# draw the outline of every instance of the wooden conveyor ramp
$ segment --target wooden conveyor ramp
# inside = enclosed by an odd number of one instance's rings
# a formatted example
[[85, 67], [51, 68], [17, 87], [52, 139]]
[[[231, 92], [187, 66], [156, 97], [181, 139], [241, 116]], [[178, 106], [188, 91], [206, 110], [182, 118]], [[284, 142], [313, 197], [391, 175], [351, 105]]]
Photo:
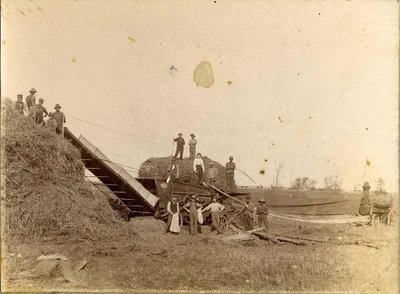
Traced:
[[78, 139], [65, 127], [65, 138], [69, 140], [74, 146], [80, 150], [83, 162], [86, 168], [94, 175], [105, 185], [110, 189], [112, 193], [122, 201], [130, 210], [130, 217], [138, 216], [153, 215], [156, 210], [156, 206], [159, 200], [159, 198], [151, 193], [122, 167], [110, 161], [100, 150], [81, 135]]

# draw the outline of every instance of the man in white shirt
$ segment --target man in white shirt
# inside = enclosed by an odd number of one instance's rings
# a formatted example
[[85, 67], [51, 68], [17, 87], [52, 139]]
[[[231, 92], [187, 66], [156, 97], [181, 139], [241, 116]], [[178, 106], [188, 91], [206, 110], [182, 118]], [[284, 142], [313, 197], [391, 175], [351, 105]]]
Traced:
[[189, 148], [190, 158], [192, 161], [195, 157], [196, 152], [196, 148], [197, 140], [195, 139], [195, 135], [193, 134], [189, 135], [191, 136], [191, 140], [189, 140]]
[[217, 198], [215, 195], [212, 200], [213, 202], [211, 203], [202, 210], [202, 212], [209, 210], [210, 210], [212, 219], [212, 224], [211, 231], [217, 230], [218, 233], [220, 233], [220, 212], [224, 210], [225, 208], [223, 205], [217, 202]]
[[204, 172], [205, 168], [204, 169], [204, 164], [201, 153], [197, 153], [197, 157], [194, 159], [193, 164], [193, 169], [196, 174], [198, 179], [198, 183], [200, 184], [203, 180], [204, 176]]

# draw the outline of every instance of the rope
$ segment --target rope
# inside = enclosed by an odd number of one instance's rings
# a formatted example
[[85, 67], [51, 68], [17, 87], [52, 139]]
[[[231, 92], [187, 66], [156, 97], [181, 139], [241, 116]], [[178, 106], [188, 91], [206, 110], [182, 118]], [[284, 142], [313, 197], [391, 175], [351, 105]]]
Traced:
[[68, 116], [69, 118], [83, 122], [84, 122], [91, 125], [102, 128], [103, 131], [104, 129], [110, 131], [114, 133], [118, 133], [122, 135], [132, 137], [132, 138], [140, 140], [146, 143], [160, 147], [162, 147], [165, 151], [166, 147], [163, 145], [158, 143], [139, 136], [131, 134], [126, 132], [122, 132], [118, 130], [111, 128], [108, 127], [101, 124], [96, 123], [86, 120], [76, 117], [69, 115]]

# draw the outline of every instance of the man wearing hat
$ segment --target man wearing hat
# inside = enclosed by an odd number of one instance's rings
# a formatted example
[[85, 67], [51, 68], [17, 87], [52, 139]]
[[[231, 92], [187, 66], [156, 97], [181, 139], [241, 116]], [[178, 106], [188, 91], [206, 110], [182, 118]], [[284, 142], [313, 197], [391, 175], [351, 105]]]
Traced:
[[25, 112], [26, 114], [26, 108], [25, 103], [21, 100], [23, 100], [23, 96], [22, 94], [18, 94], [17, 97], [17, 101], [16, 101], [14, 106], [14, 110], [16, 110], [18, 114], [24, 115]]
[[256, 207], [252, 201], [251, 202], [251, 197], [250, 195], [246, 195], [246, 206], [244, 211], [243, 220], [244, 227], [246, 231], [251, 230], [254, 228], [254, 224], [256, 213]]
[[176, 152], [174, 156], [176, 159], [178, 156], [179, 153], [180, 155], [180, 159], [184, 158], [183, 157], [183, 153], [184, 149], [185, 141], [182, 137], [182, 133], [179, 133], [178, 136], [178, 138], [173, 138], [174, 142], [177, 142]]
[[195, 193], [192, 193], [188, 196], [190, 196], [190, 201], [184, 205], [185, 209], [189, 212], [190, 222], [189, 231], [190, 229], [190, 234], [196, 235], [198, 231], [198, 208], [199, 208], [203, 207], [197, 202], [197, 197]]
[[35, 95], [37, 91], [35, 90], [37, 89], [33, 88], [29, 91], [31, 93], [27, 96], [26, 97], [26, 106], [29, 111], [29, 116], [34, 117], [36, 113], [36, 99]]
[[39, 99], [39, 103], [36, 107], [36, 113], [35, 118], [36, 124], [41, 125], [45, 125], [44, 119], [47, 115], [48, 117], [48, 113], [46, 109], [43, 105], [44, 101], [45, 100], [41, 98]]
[[257, 215], [258, 217], [258, 221], [259, 225], [263, 225], [265, 230], [266, 231], [268, 232], [269, 225], [268, 223], [268, 219], [267, 217], [269, 213], [268, 210], [265, 199], [263, 197], [259, 200], [259, 204], [256, 210]]
[[53, 113], [53, 117], [56, 121], [57, 124], [56, 129], [56, 133], [60, 135], [64, 136], [64, 123], [66, 123], [66, 119], [64, 113], [60, 111], [61, 107], [59, 104], [56, 104], [54, 108], [57, 111]]
[[193, 133], [189, 136], [191, 136], [191, 139], [189, 141], [189, 148], [190, 158], [192, 161], [195, 157], [196, 152], [196, 148], [197, 140], [196, 141], [195, 136]]
[[210, 163], [210, 168], [208, 170], [208, 183], [211, 185], [216, 186], [217, 179], [218, 175], [218, 171], [213, 162]]
[[168, 233], [168, 232], [172, 232], [177, 234], [180, 232], [179, 219], [179, 210], [180, 212], [179, 204], [177, 201], [177, 197], [173, 195], [171, 199], [172, 200], [168, 202], [167, 206], [168, 218], [165, 232]]
[[205, 167], [204, 169], [204, 164], [201, 153], [198, 153], [196, 158], [193, 161], [193, 169], [197, 176], [198, 182], [199, 185], [203, 180], [204, 178], [204, 173]]
[[236, 169], [236, 165], [235, 164], [233, 161], [233, 157], [231, 155], [229, 158], [229, 163], [228, 161], [225, 166], [226, 172], [226, 176], [227, 188], [228, 194], [229, 192], [233, 192], [236, 190], [236, 186], [234, 178], [234, 170]]

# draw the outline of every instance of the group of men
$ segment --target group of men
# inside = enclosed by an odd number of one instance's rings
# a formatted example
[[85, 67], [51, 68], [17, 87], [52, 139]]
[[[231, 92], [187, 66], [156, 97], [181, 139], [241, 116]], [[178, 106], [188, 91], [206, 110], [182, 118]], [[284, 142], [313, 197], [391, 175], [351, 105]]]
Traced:
[[[198, 184], [200, 184], [206, 177], [209, 184], [217, 186], [218, 170], [212, 161], [207, 171], [207, 175], [205, 176], [206, 169], [205, 168], [201, 153], [196, 154], [196, 150], [197, 140], [192, 132], [189, 142], [189, 157], [193, 162], [193, 173], [197, 176]], [[228, 193], [236, 191], [236, 186], [234, 178], [234, 172], [236, 168], [236, 164], [233, 162], [233, 158], [231, 155], [228, 162], [225, 165], [226, 178], [227, 190]], [[179, 133], [177, 138], [173, 138], [173, 141], [177, 143], [175, 155], [172, 160], [171, 164], [170, 173], [174, 170], [179, 172], [179, 168], [176, 160], [179, 154], [179, 159], [183, 159], [183, 155], [185, 142], [184, 138], [182, 137], [182, 133]]]
[[[25, 115], [29, 117], [38, 125], [48, 127], [52, 131], [58, 134], [63, 136], [64, 130], [64, 124], [66, 123], [66, 119], [64, 113], [60, 111], [61, 107], [58, 103], [54, 106], [55, 112], [48, 112], [44, 105], [44, 99], [40, 98], [36, 103], [36, 94], [37, 92], [35, 88], [32, 88], [29, 92], [25, 99], [25, 102], [23, 102], [23, 95], [18, 93], [17, 97], [17, 101], [15, 102], [14, 109], [21, 115]], [[44, 120], [47, 116], [48, 118], [46, 121]]]
[[[201, 226], [199, 226], [203, 224], [203, 213], [210, 210], [212, 222], [211, 231], [215, 230], [220, 234], [220, 214], [225, 208], [221, 203], [217, 202], [217, 197], [213, 196], [211, 203], [204, 207], [203, 207], [195, 193], [189, 194], [189, 201], [184, 204], [183, 207], [189, 214], [189, 232], [194, 235], [201, 232]], [[168, 219], [166, 229], [166, 233], [170, 232], [177, 234], [180, 232], [180, 226], [179, 222], [180, 216], [180, 209], [177, 197], [173, 195], [171, 199], [167, 205]]]
[[[203, 208], [196, 195], [193, 193], [189, 195], [189, 201], [182, 207], [189, 213], [189, 232], [194, 235], [201, 232], [201, 226], [203, 223], [203, 212], [210, 210], [212, 222], [211, 231], [217, 231], [217, 233], [221, 233], [221, 225], [220, 221], [221, 217], [221, 213], [226, 207], [217, 201], [217, 197], [214, 195], [210, 204]], [[246, 204], [243, 209], [242, 218], [244, 229], [247, 231], [254, 229], [254, 224], [257, 222], [259, 226], [263, 226], [265, 230], [269, 230], [268, 216], [269, 212], [264, 198], [261, 198], [258, 205], [255, 205], [251, 199], [250, 195], [246, 195]], [[180, 209], [178, 200], [176, 196], [172, 196], [171, 200], [167, 204], [168, 219], [165, 232], [169, 232], [177, 234], [180, 232]]]

